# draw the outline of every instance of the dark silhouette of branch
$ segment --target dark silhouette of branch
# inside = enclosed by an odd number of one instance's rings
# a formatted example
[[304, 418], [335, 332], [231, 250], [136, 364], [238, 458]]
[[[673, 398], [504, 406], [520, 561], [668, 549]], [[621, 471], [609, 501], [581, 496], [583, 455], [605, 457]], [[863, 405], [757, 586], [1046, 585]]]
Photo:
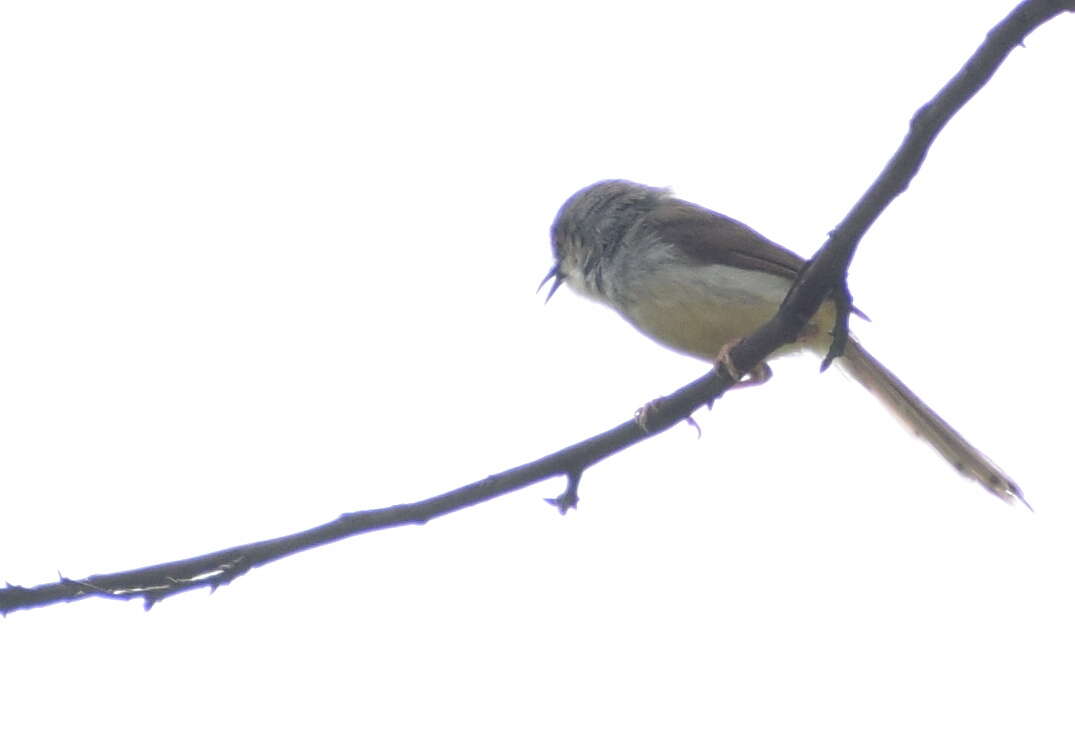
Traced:
[[[124, 599], [142, 598], [147, 609], [161, 599], [193, 588], [222, 586], [251, 569], [317, 546], [369, 531], [421, 523], [556, 476], [566, 476], [568, 485], [559, 498], [549, 500], [564, 512], [578, 503], [578, 485], [585, 469], [623, 449], [670, 428], [703, 405], [713, 403], [734, 381], [722, 368], [710, 372], [663, 399], [647, 415], [644, 430], [635, 419], [542, 458], [423, 501], [345, 514], [326, 524], [283, 537], [238, 546], [197, 557], [121, 572], [73, 580], [61, 577], [59, 581], [30, 588], [10, 585], [0, 591], [0, 613], [95, 596]], [[989, 79], [1010, 52], [1033, 30], [1061, 12], [1075, 10], [1075, 0], [1028, 0], [1020, 4], [988, 34], [985, 41], [943, 89], [913, 116], [908, 134], [888, 164], [811, 261], [774, 318], [732, 349], [731, 356], [738, 371], [749, 372], [783, 344], [793, 342], [826, 299], [835, 298], [842, 314], [824, 368], [840, 353], [847, 336], [847, 319], [851, 298], [846, 286], [846, 273], [858, 242], [884, 209], [907, 187], [943, 126]]]

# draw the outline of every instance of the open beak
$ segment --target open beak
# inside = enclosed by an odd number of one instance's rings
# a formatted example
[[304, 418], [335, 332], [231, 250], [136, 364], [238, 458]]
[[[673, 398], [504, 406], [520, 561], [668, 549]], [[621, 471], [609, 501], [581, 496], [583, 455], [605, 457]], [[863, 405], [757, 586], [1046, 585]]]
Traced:
[[556, 263], [542, 281], [537, 290], [540, 291], [552, 278], [553, 282], [545, 301], [548, 302], [563, 282], [565, 277], [560, 273], [559, 263]]

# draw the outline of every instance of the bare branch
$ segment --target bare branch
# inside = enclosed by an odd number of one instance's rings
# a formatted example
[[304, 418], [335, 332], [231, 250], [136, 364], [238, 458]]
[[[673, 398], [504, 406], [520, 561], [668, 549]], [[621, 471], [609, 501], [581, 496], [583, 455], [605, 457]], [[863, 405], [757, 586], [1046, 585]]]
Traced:
[[[741, 371], [747, 371], [785, 343], [792, 342], [830, 294], [849, 302], [846, 286], [847, 270], [859, 241], [888, 205], [905, 190], [923, 162], [930, 146], [947, 123], [989, 80], [1009, 54], [1037, 27], [1075, 5], [1071, 0], [1025, 0], [988, 33], [985, 40], [952, 79], [913, 116], [908, 134], [883, 170], [818, 251], [774, 318], [732, 350], [733, 361]], [[841, 352], [846, 336], [848, 310], [844, 309], [834, 337], [834, 344], [821, 367], [826, 368]]]
[[[299, 552], [361, 533], [409, 524], [419, 524], [553, 477], [566, 476], [568, 488], [554, 502], [562, 512], [578, 504], [578, 485], [585, 469], [625, 448], [670, 428], [705, 404], [711, 404], [734, 382], [721, 368], [708, 373], [658, 402], [660, 406], [647, 412], [644, 430], [634, 419], [540, 459], [422, 501], [342, 515], [334, 521], [284, 537], [242, 545], [201, 556], [128, 571], [73, 580], [62, 577], [57, 582], [29, 588], [10, 585], [0, 591], [0, 613], [97, 596], [122, 599], [141, 598], [147, 608], [166, 597], [191, 589], [224, 585], [249, 570]], [[1062, 12], [1075, 10], [1074, 0], [1026, 0], [986, 35], [986, 40], [942, 90], [913, 116], [908, 134], [888, 164], [843, 221], [838, 224], [787, 297], [776, 317], [732, 349], [733, 362], [740, 371], [751, 371], [781, 345], [795, 340], [826, 298], [834, 297], [843, 314], [834, 333], [834, 345], [823, 367], [839, 354], [846, 336], [850, 296], [846, 288], [846, 272], [859, 241], [881, 212], [908, 186], [942, 127], [989, 79], [1010, 52], [1035, 28]]]

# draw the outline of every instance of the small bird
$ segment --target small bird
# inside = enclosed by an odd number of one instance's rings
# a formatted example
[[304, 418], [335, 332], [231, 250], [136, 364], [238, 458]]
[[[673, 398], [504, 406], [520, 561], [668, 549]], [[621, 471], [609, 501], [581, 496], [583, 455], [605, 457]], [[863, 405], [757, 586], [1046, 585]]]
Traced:
[[[718, 364], [728, 362], [727, 349], [772, 318], [806, 262], [802, 258], [734, 219], [672, 196], [671, 191], [622, 180], [609, 180], [590, 185], [571, 196], [560, 209], [550, 232], [555, 263], [545, 280], [553, 280], [549, 299], [563, 282], [581, 295], [607, 305], [650, 338], [678, 352]], [[955, 468], [1006, 502], [1025, 501], [1018, 485], [984, 454], [976, 449], [855, 340], [852, 336], [837, 363]], [[822, 356], [827, 352], [836, 315], [834, 302], [829, 301], [818, 311], [799, 340], [778, 350], [773, 358], [804, 350]], [[752, 374], [757, 380], [767, 379], [768, 366]]]

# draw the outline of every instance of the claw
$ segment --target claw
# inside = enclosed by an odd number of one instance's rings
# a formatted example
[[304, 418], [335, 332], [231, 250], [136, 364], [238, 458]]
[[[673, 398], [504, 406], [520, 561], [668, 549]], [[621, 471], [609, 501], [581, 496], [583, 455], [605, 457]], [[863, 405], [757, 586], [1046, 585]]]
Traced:
[[644, 432], [649, 433], [650, 431], [648, 424], [649, 420], [656, 414], [660, 407], [663, 398], [658, 398], [649, 402], [637, 409], [634, 415], [634, 420]]
[[740, 372], [731, 357], [730, 352], [742, 339], [736, 339], [724, 345], [719, 352], [715, 364], [718, 369], [723, 367], [727, 374], [736, 381], [732, 388], [757, 386], [763, 384], [772, 378], [772, 371], [769, 365], [763, 361], [745, 374]]

